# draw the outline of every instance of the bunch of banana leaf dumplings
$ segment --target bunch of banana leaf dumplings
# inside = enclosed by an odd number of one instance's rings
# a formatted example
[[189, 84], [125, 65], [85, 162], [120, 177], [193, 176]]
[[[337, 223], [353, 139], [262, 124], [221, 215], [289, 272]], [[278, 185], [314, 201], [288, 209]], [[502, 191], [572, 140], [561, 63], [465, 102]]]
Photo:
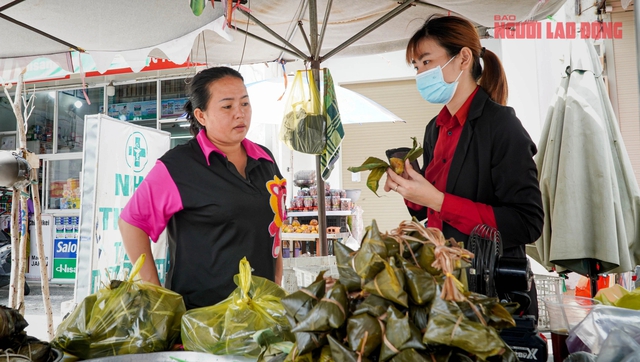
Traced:
[[517, 306], [501, 304], [498, 299], [470, 292], [466, 288], [466, 269], [473, 255], [452, 239], [446, 240], [438, 229], [427, 228], [415, 220], [402, 222], [398, 228], [381, 234], [375, 221], [367, 228], [360, 250], [354, 251], [339, 242], [334, 242], [334, 252], [339, 273], [339, 280], [324, 279], [322, 273], [314, 283], [282, 298], [281, 302], [287, 313], [296, 341], [291, 352], [276, 359], [284, 361], [394, 361], [517, 361], [517, 357], [499, 336], [499, 330], [515, 326], [511, 313]]

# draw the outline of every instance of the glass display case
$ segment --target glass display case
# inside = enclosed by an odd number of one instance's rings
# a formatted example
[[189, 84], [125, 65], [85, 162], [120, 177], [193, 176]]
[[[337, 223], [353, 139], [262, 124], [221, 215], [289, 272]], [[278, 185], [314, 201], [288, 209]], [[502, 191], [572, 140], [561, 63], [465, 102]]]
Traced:
[[51, 160], [45, 161], [45, 169], [47, 183], [45, 200], [46, 204], [46, 209], [78, 211], [80, 207], [80, 174], [82, 166], [82, 158], [75, 159]]
[[87, 89], [86, 91], [91, 104], [88, 104], [81, 89], [64, 90], [58, 91], [58, 113], [57, 136], [57, 153], [74, 152], [81, 152], [83, 145], [82, 139], [84, 132], [84, 119], [85, 115], [90, 115], [104, 112], [104, 87]]

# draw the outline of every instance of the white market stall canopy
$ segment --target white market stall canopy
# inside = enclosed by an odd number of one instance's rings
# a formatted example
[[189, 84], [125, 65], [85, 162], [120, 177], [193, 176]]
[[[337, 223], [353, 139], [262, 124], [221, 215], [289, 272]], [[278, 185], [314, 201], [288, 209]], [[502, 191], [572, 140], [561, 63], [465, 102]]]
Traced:
[[[200, 16], [194, 15], [187, 0], [68, 0], [62, 1], [40, 0], [0, 0], [0, 72], [24, 68], [33, 59], [44, 56], [53, 60], [66, 70], [72, 70], [70, 51], [81, 50], [92, 56], [99, 71], [105, 72], [116, 55], [121, 55], [135, 72], [142, 69], [148, 56], [168, 59], [180, 65], [190, 57], [191, 61], [212, 64], [248, 64], [282, 59], [307, 59], [310, 51], [305, 39], [309, 34], [310, 12], [321, 29], [324, 22], [327, 26], [320, 34], [322, 47], [315, 59], [323, 60], [333, 55], [350, 56], [380, 53], [404, 49], [409, 36], [432, 14], [460, 14], [482, 27], [494, 27], [494, 18], [505, 16], [521, 21], [528, 20], [539, 20], [556, 13], [566, 0], [492, 0], [488, 1], [458, 0], [413, 1], [371, 0], [345, 1], [317, 0], [317, 13], [308, 11], [308, 0], [264, 0], [242, 1], [242, 5], [232, 13], [232, 25], [241, 31], [231, 30], [225, 23], [225, 3], [206, 1], [206, 7]], [[278, 39], [257, 24], [264, 24], [282, 39]], [[267, 44], [246, 33], [269, 40], [274, 44]], [[284, 51], [282, 38], [292, 44]], [[326, 19], [327, 2], [331, 5], [331, 11]]]

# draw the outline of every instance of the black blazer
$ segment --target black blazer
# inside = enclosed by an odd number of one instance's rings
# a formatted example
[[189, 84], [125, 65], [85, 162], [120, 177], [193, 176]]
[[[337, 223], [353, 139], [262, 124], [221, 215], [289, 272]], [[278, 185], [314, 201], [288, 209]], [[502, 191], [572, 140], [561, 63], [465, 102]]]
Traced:
[[[543, 223], [543, 210], [537, 174], [537, 168], [533, 158], [537, 151], [535, 144], [516, 116], [512, 108], [500, 105], [492, 101], [486, 91], [480, 88], [472, 101], [468, 115], [452, 160], [445, 192], [492, 206], [503, 243], [503, 252], [504, 256], [525, 257], [525, 245], [536, 241], [541, 234]], [[433, 153], [439, 132], [434, 117], [425, 129], [422, 175], [433, 158]], [[444, 237], [466, 242], [469, 237], [442, 220]], [[416, 211], [409, 208], [411, 214], [421, 220], [427, 218], [426, 208]]]

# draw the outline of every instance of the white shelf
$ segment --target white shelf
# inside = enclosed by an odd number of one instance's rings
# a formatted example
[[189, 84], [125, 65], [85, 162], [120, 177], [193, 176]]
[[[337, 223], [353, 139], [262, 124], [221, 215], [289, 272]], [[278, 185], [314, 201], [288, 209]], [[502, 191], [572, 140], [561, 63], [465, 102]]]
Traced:
[[[288, 240], [307, 241], [311, 241], [315, 240], [319, 238], [319, 233], [281, 233], [281, 240]], [[336, 234], [327, 234], [327, 239], [341, 239], [349, 237], [349, 233], [338, 233]]]
[[[302, 217], [317, 216], [319, 212], [315, 211], [306, 212], [294, 211], [288, 211], [287, 214], [288, 217]], [[345, 211], [326, 211], [326, 216], [348, 216], [352, 215], [352, 210], [349, 210]]]

